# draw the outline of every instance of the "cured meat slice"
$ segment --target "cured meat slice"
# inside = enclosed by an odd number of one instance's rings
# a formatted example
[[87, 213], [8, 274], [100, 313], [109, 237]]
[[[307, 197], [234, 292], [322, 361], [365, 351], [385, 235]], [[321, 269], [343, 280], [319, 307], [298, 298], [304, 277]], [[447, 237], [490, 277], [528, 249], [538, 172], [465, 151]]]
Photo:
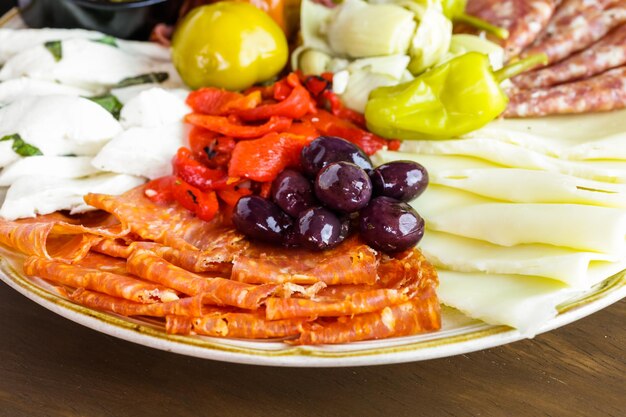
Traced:
[[434, 269], [417, 250], [409, 252], [403, 259], [391, 259], [381, 264], [378, 270], [379, 278], [379, 285], [384, 284], [387, 288], [378, 288], [371, 286], [340, 286], [350, 288], [346, 291], [332, 291], [332, 287], [322, 291], [312, 299], [290, 298], [286, 299], [270, 298], [266, 300], [266, 317], [271, 320], [298, 317], [306, 317], [310, 318], [361, 314], [377, 311], [389, 306], [405, 303], [415, 296], [418, 292], [437, 287], [437, 275]]
[[187, 335], [191, 334], [192, 330], [193, 319], [189, 317], [184, 316], [168, 315], [166, 318], [166, 333], [170, 334], [174, 334]]
[[532, 43], [547, 25], [554, 11], [556, 4], [556, 0], [469, 0], [467, 4], [466, 13], [480, 18], [494, 25], [507, 29], [510, 36], [503, 43], [506, 57], [510, 58], [516, 56], [526, 47]]
[[283, 283], [290, 282], [298, 284], [313, 284], [320, 281], [328, 285], [347, 284], [372, 284], [376, 283], [377, 254], [374, 250], [356, 238], [351, 238], [333, 249], [321, 252], [313, 252], [302, 249], [289, 249], [259, 244], [253, 244], [245, 251], [239, 254], [234, 261], [231, 279], [251, 283]]
[[82, 258], [89, 252], [89, 248], [98, 241], [100, 236], [116, 237], [125, 234], [126, 230], [119, 226], [112, 226], [105, 220], [101, 221], [101, 226], [95, 224], [89, 227], [78, 224], [77, 220], [57, 213], [49, 215], [15, 221], [8, 221], [0, 219], [0, 243], [27, 255], [31, 255], [53, 259], [72, 261]]
[[305, 321], [301, 319], [273, 320], [274, 321], [266, 320], [261, 314], [247, 313], [214, 313], [195, 318], [192, 321], [193, 331], [197, 334], [211, 336], [238, 338], [260, 339], [267, 338], [279, 338], [293, 336], [300, 334], [303, 325]]
[[613, 29], [626, 22], [626, 2], [622, 1], [614, 7], [598, 11], [594, 9], [584, 11], [572, 21], [568, 26], [555, 28], [555, 32], [551, 36], [547, 36], [539, 43], [525, 50], [522, 55], [528, 56], [540, 53], [545, 53], [548, 57], [549, 63], [557, 62], [567, 57], [573, 53], [585, 49], [602, 38]]
[[147, 280], [161, 284], [189, 295], [205, 294], [204, 304], [226, 305], [253, 310], [258, 309], [261, 303], [278, 289], [277, 285], [270, 284], [257, 286], [222, 278], [206, 278], [185, 270], [166, 261], [154, 253], [146, 250], [136, 250], [127, 260], [127, 268], [129, 272]]
[[417, 297], [406, 303], [387, 307], [379, 311], [353, 316], [343, 316], [336, 319], [327, 321], [319, 320], [315, 322], [304, 324], [299, 338], [289, 343], [300, 344], [331, 344], [344, 343], [363, 340], [411, 335], [423, 332], [437, 330], [441, 327], [440, 314], [440, 306], [434, 289], [429, 288]]
[[[141, 303], [170, 302], [179, 298], [173, 290], [127, 276], [92, 268], [70, 264], [38, 257], [29, 257], [24, 264], [24, 272], [29, 276], [35, 276], [74, 288], [84, 288], [104, 293], [113, 296]], [[97, 260], [91, 259], [90, 262], [99, 263], [105, 266], [108, 260], [101, 256]]]
[[508, 118], [544, 116], [554, 114], [580, 113], [609, 111], [626, 107], [626, 67], [620, 67], [588, 79], [543, 89], [520, 90], [511, 94], [509, 104], [503, 116]]
[[132, 242], [128, 244], [118, 239], [103, 239], [91, 248], [92, 250], [101, 253], [114, 257], [127, 259], [135, 249], [141, 249], [150, 250], [169, 262], [186, 270], [194, 272], [217, 272], [225, 274], [229, 274], [232, 268], [232, 264], [224, 262], [215, 263], [209, 261], [201, 250], [177, 249], [151, 242]]
[[77, 303], [94, 309], [113, 312], [125, 316], [140, 316], [163, 317], [172, 315], [181, 316], [196, 317], [202, 314], [203, 295], [194, 296], [164, 303], [144, 304], [100, 293], [87, 290], [83, 288], [79, 288], [67, 296], [72, 300]]
[[601, 11], [608, 7], [620, 2], [620, 0], [563, 0], [557, 7], [546, 28], [536, 40], [534, 44], [539, 44], [546, 38], [552, 37], [561, 28], [568, 27], [577, 18], [583, 14], [593, 14]]
[[212, 222], [206, 222], [198, 218], [191, 212], [176, 203], [168, 205], [162, 205], [154, 203], [144, 196], [145, 186], [134, 189], [120, 196], [116, 196], [97, 194], [89, 194], [84, 198], [88, 204], [112, 214], [124, 225], [128, 226], [130, 230], [144, 240], [153, 241], [172, 248], [181, 250], [202, 251], [203, 262], [210, 263], [230, 262], [236, 254], [243, 250], [247, 243], [243, 236], [231, 227], [223, 225], [219, 215]]
[[525, 89], [547, 87], [571, 81], [590, 77], [616, 67], [626, 64], [626, 24], [623, 24], [591, 47], [549, 67], [523, 74], [515, 78], [514, 82], [517, 87]]

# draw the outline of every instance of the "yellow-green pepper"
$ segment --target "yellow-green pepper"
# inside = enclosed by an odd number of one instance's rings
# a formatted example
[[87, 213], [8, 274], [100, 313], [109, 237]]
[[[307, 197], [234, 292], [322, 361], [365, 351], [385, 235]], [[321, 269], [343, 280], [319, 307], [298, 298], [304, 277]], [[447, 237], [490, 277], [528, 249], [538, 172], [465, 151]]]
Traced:
[[480, 128], [500, 115], [505, 109], [509, 100], [499, 84], [504, 80], [547, 61], [547, 57], [543, 54], [532, 56], [493, 72], [487, 55], [475, 52], [470, 52], [438, 66], [409, 82], [395, 86], [378, 88], [371, 93], [365, 110], [365, 116], [368, 129], [374, 133], [387, 138], [400, 139], [439, 139], [456, 137]]
[[185, 84], [194, 89], [211, 86], [234, 90], [242, 90], [260, 82], [269, 80], [278, 74], [286, 64], [288, 56], [288, 46], [284, 33], [271, 17], [251, 4], [243, 2], [226, 1], [199, 7], [191, 11], [179, 24], [173, 36], [172, 49], [173, 62]]
[[441, 3], [444, 15], [455, 22], [462, 22], [481, 30], [484, 30], [502, 39], [508, 38], [509, 34], [508, 30], [493, 25], [477, 17], [468, 15], [465, 12], [467, 4], [467, 0], [441, 0]]

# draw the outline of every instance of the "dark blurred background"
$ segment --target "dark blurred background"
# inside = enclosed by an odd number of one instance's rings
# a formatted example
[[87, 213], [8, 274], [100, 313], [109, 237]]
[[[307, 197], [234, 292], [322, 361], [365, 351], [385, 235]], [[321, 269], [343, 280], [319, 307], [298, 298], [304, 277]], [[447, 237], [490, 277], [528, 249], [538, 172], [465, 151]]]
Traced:
[[15, 5], [15, 0], [0, 0], [0, 14], [4, 14], [6, 12], [12, 7]]

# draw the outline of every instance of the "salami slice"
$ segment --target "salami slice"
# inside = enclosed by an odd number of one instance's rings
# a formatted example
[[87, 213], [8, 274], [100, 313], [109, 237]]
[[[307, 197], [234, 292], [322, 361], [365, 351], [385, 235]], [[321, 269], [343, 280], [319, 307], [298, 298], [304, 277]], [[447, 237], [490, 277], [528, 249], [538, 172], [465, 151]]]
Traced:
[[410, 335], [428, 331], [438, 330], [441, 326], [440, 317], [440, 306], [434, 290], [429, 288], [417, 297], [408, 302], [394, 306], [386, 307], [379, 311], [353, 316], [344, 316], [334, 320], [323, 321], [319, 320], [309, 324], [305, 324], [299, 338], [291, 343], [298, 344], [331, 344], [344, 343], [362, 340], [375, 339]]
[[549, 36], [545, 36], [541, 42], [525, 50], [522, 55], [528, 56], [540, 53], [545, 53], [548, 57], [549, 63], [557, 62], [565, 58], [578, 51], [585, 49], [602, 38], [615, 28], [626, 22], [626, 2], [622, 1], [617, 5], [600, 11], [591, 8], [583, 11], [573, 20], [566, 26], [554, 28], [554, 33]]
[[509, 104], [503, 116], [509, 118], [547, 116], [545, 115], [610, 111], [626, 107], [626, 67], [620, 67], [584, 80], [542, 89], [521, 90], [511, 94]]
[[232, 267], [231, 263], [222, 262], [216, 263], [209, 260], [202, 251], [198, 250], [182, 249], [176, 249], [151, 242], [133, 242], [128, 244], [118, 239], [103, 239], [91, 248], [94, 251], [118, 258], [127, 258], [137, 249], [141, 249], [150, 250], [169, 262], [186, 270], [194, 272], [213, 272], [225, 274], [230, 274]]
[[283, 283], [290, 282], [300, 284], [313, 284], [320, 281], [329, 285], [346, 284], [372, 284], [376, 283], [377, 254], [374, 250], [356, 238], [350, 238], [335, 248], [321, 252], [313, 252], [302, 249], [287, 249], [268, 245], [256, 244], [251, 245], [247, 250], [239, 254], [234, 261], [231, 279], [249, 283]]
[[506, 57], [510, 58], [516, 56], [526, 47], [532, 43], [547, 25], [554, 11], [556, 4], [556, 0], [469, 0], [466, 9], [467, 14], [478, 17], [494, 25], [507, 29], [510, 36], [503, 43]]
[[[117, 297], [141, 303], [169, 302], [180, 298], [171, 289], [136, 279], [131, 277], [97, 269], [76, 265], [72, 265], [61, 262], [38, 257], [29, 257], [24, 264], [24, 272], [30, 276], [36, 276], [60, 284], [75, 288], [84, 288]], [[89, 259], [93, 263], [101, 263], [104, 268], [108, 261], [104, 256], [90, 255], [98, 259]]]
[[79, 259], [87, 255], [91, 246], [99, 241], [100, 236], [118, 237], [128, 232], [119, 226], [111, 226], [106, 220], [102, 220], [103, 227], [94, 224], [90, 227], [79, 224], [77, 220], [55, 213], [54, 214], [28, 219], [13, 221], [0, 220], [0, 243], [27, 255], [32, 255], [52, 259], [58, 259], [72, 261]]
[[225, 337], [255, 339], [276, 338], [280, 338], [298, 335], [305, 321], [301, 319], [275, 320], [271, 321], [264, 318], [261, 314], [247, 313], [214, 313], [193, 319], [192, 324], [194, 333], [202, 335]]
[[191, 334], [192, 330], [193, 320], [191, 317], [172, 315], [167, 315], [166, 318], [166, 333], [171, 334], [187, 335]]
[[87, 290], [83, 288], [79, 288], [68, 295], [71, 300], [84, 306], [98, 310], [113, 312], [125, 316], [140, 316], [163, 317], [172, 315], [177, 316], [197, 317], [201, 315], [204, 295], [200, 295], [193, 297], [189, 297], [164, 303], [144, 304], [92, 291]]
[[279, 286], [270, 284], [257, 286], [222, 278], [206, 278], [185, 270], [170, 263], [148, 250], [137, 250], [131, 254], [127, 260], [127, 269], [131, 273], [152, 282], [156, 282], [189, 295], [205, 294], [204, 304], [209, 304], [233, 306], [245, 309], [253, 310], [258, 309], [262, 302], [277, 290]]
[[313, 299], [292, 298], [284, 299], [270, 298], [266, 300], [266, 317], [271, 320], [298, 317], [306, 317], [310, 318], [361, 314], [377, 311], [387, 307], [407, 302], [421, 291], [437, 287], [437, 275], [434, 269], [425, 259], [417, 249], [405, 255], [403, 259], [390, 259], [382, 263], [378, 269], [379, 280], [375, 286], [361, 286], [355, 292], [356, 286], [344, 286], [350, 290], [332, 291], [332, 287], [328, 287], [328, 291], [323, 290]]
[[235, 255], [245, 248], [247, 242], [244, 237], [231, 227], [224, 226], [219, 215], [212, 222], [206, 222], [198, 218], [190, 211], [175, 203], [166, 206], [154, 203], [144, 196], [145, 187], [138, 187], [120, 196], [116, 196], [97, 194], [89, 194], [84, 198], [88, 204], [112, 214], [124, 225], [127, 225], [130, 230], [144, 240], [152, 241], [178, 250], [202, 251], [203, 262], [210, 263], [230, 262]]
[[517, 87], [525, 89], [547, 87], [589, 77], [626, 64], [626, 24], [623, 24], [591, 47], [549, 67], [523, 74], [515, 78], [514, 82]]

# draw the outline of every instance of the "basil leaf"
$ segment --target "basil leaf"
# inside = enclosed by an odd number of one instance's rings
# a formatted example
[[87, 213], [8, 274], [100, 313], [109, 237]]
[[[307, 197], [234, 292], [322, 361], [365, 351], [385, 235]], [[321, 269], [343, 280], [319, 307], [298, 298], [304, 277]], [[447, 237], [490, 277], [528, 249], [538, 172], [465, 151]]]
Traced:
[[12, 134], [0, 138], [0, 142], [13, 140], [12, 148], [14, 152], [21, 156], [25, 157], [37, 155], [44, 155], [38, 148], [23, 141], [23, 140], [19, 134]]
[[121, 110], [124, 105], [119, 101], [117, 97], [109, 93], [98, 96], [92, 97], [86, 97], [90, 100], [98, 104], [113, 115], [117, 119], [119, 119]]
[[166, 72], [155, 72], [141, 75], [134, 77], [126, 78], [121, 81], [115, 86], [112, 88], [121, 88], [138, 85], [144, 84], [155, 83], [161, 83], [165, 81], [169, 78], [169, 74]]
[[62, 45], [61, 41], [57, 40], [55, 41], [49, 41], [44, 43], [45, 48], [51, 53], [54, 58], [55, 61], [58, 62], [62, 59]]
[[95, 42], [105, 44], [114, 47], [118, 47], [116, 38], [108, 35], [105, 35], [105, 36], [99, 39], [94, 39], [93, 42]]

